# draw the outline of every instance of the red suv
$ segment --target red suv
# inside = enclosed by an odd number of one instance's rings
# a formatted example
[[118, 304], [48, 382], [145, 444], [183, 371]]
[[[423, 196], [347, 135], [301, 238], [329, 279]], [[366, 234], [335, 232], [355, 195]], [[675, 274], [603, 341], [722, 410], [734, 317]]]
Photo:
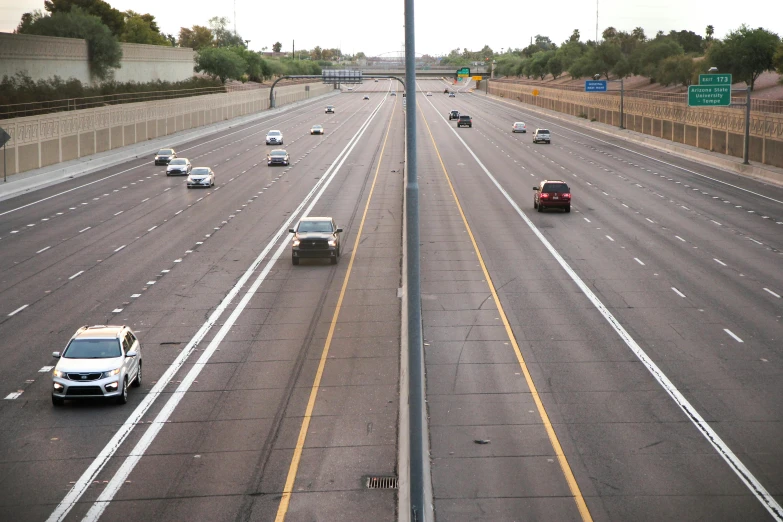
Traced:
[[570, 212], [571, 196], [571, 192], [569, 187], [564, 181], [558, 180], [544, 180], [539, 185], [534, 187], [534, 194], [533, 207], [542, 213], [545, 208], [562, 208], [566, 213]]

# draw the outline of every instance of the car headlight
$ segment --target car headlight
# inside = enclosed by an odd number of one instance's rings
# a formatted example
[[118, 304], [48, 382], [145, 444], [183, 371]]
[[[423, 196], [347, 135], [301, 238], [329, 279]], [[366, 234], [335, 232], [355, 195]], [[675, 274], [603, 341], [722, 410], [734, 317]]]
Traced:
[[333, 246], [332, 247], [336, 246], [336, 240], [329, 240], [328, 242], [329, 246]]
[[53, 373], [54, 377], [63, 378], [65, 378], [65, 373], [57, 369], [55, 369]]
[[300, 245], [300, 240], [298, 239], [294, 239], [291, 245], [295, 247]]
[[121, 367], [120, 367], [110, 371], [103, 372], [101, 378], [106, 378], [114, 376], [119, 374], [121, 370]]

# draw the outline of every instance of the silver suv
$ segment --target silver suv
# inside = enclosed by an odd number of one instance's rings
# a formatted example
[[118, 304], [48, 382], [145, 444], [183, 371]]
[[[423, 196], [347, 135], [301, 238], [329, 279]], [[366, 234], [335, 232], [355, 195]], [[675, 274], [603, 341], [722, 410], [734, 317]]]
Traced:
[[283, 145], [283, 133], [279, 130], [269, 130], [266, 136], [266, 145]]
[[537, 129], [533, 135], [533, 143], [543, 142], [550, 145], [550, 131], [546, 129]]
[[142, 361], [141, 346], [137, 338], [128, 326], [115, 326], [97, 325], [80, 327], [74, 334], [63, 352], [53, 352], [53, 357], [60, 359], [54, 369], [53, 378], [52, 403], [56, 406], [62, 406], [66, 399], [99, 398], [114, 398], [118, 404], [127, 404], [129, 384], [139, 388], [142, 381]]

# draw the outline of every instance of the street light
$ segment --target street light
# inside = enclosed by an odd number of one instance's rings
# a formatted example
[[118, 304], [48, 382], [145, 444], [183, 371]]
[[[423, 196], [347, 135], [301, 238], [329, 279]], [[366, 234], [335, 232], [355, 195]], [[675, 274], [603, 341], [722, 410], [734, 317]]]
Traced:
[[[608, 82], [619, 82], [621, 85], [620, 110], [620, 122], [619, 129], [625, 129], [624, 124], [624, 77], [616, 80], [607, 79]], [[599, 79], [601, 75], [600, 74], [596, 74], [593, 76], [595, 80]]]
[[718, 68], [714, 66], [708, 69], [708, 72], [712, 73], [716, 73], [718, 72]]

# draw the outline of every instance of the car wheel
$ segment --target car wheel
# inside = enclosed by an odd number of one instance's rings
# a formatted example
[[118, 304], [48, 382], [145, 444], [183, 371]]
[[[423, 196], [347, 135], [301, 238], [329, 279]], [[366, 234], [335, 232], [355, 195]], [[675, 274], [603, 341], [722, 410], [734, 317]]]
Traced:
[[565, 211], [566, 213], [570, 213], [570, 206], [569, 204], [566, 208], [565, 206]]
[[293, 257], [292, 258], [292, 265], [299, 265], [299, 258]]
[[116, 403], [120, 405], [126, 404], [128, 400], [128, 384], [127, 378], [123, 380], [121, 393], [116, 399]]
[[166, 175], [168, 178], [170, 175], [170, 173], [167, 172]]
[[535, 201], [535, 199], [533, 203], [533, 208], [536, 209], [538, 208], [538, 204]]
[[538, 205], [538, 212], [543, 212], [544, 208], [542, 204], [540, 202]]
[[64, 405], [65, 400], [62, 398], [52, 395], [52, 402], [54, 406], [59, 407]]
[[138, 367], [137, 375], [132, 384], [133, 386], [139, 388], [142, 384], [142, 365], [140, 361]]

